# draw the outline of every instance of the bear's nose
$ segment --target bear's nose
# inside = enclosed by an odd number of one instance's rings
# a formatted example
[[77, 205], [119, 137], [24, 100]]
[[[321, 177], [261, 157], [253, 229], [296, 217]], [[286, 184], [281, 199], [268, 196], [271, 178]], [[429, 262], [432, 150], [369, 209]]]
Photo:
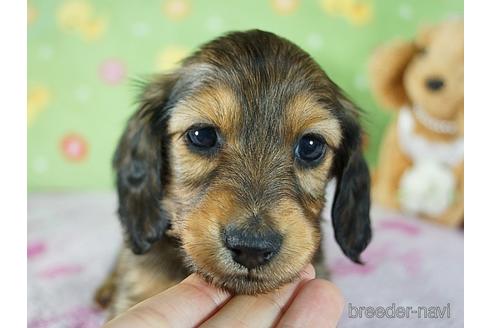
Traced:
[[437, 91], [443, 88], [444, 86], [444, 82], [442, 79], [434, 77], [430, 78], [429, 77], [426, 81], [426, 86], [429, 90], [433, 91]]
[[236, 263], [240, 264], [248, 269], [252, 269], [268, 263], [278, 252], [282, 243], [282, 236], [277, 232], [271, 229], [264, 231], [253, 231], [234, 227], [230, 227], [224, 230], [223, 239], [224, 245], [231, 253], [232, 258]]

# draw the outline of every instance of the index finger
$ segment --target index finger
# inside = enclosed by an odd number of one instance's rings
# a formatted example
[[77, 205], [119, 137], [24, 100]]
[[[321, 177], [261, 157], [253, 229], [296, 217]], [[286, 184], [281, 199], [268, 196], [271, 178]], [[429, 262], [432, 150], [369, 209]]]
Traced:
[[336, 327], [342, 313], [344, 306], [344, 299], [339, 289], [333, 283], [320, 279], [315, 279], [309, 281], [303, 285], [293, 301], [276, 327]]
[[192, 327], [198, 325], [204, 320], [212, 315], [229, 299], [230, 295], [224, 291], [215, 288], [199, 278], [196, 274], [193, 274], [177, 285], [138, 304], [106, 324], [103, 328], [132, 328], [177, 327]]

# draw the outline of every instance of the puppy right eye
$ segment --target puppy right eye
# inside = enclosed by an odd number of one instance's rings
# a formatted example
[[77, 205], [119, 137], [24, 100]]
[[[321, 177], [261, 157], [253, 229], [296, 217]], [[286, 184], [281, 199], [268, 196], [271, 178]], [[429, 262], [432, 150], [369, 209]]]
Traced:
[[187, 137], [190, 144], [200, 149], [206, 149], [213, 148], [217, 143], [217, 133], [214, 127], [203, 127], [201, 128], [194, 128], [190, 129], [187, 133]]
[[317, 164], [323, 157], [325, 153], [326, 149], [326, 143], [319, 137], [315, 135], [311, 134], [306, 134], [300, 139], [295, 149], [294, 153], [299, 162], [305, 166], [313, 166]]

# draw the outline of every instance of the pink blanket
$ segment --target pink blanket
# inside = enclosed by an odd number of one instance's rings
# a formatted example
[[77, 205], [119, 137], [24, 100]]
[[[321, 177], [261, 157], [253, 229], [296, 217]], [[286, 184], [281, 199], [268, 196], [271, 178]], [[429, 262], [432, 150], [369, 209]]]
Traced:
[[[374, 234], [373, 241], [363, 255], [364, 266], [355, 265], [345, 258], [334, 241], [329, 221], [325, 222], [327, 263], [333, 280], [341, 289], [348, 303], [339, 326], [344, 327], [463, 327], [463, 233], [432, 225], [417, 219], [375, 209], [372, 214]], [[30, 194], [28, 202], [28, 328], [51, 327], [100, 327], [104, 320], [105, 313], [97, 309], [92, 302], [94, 290], [105, 276], [111, 265], [121, 241], [120, 227], [115, 215], [116, 203], [115, 196], [110, 193], [64, 194]], [[400, 306], [403, 310], [401, 319], [394, 313]], [[371, 307], [375, 310], [371, 319]]]

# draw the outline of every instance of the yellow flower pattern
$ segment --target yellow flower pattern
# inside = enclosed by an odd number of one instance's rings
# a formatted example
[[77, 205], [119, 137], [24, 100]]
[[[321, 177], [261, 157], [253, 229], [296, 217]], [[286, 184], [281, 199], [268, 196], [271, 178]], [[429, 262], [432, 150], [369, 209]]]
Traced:
[[279, 14], [283, 15], [287, 15], [291, 14], [295, 12], [299, 5], [300, 0], [271, 0], [271, 3], [274, 10]]
[[63, 3], [58, 9], [57, 16], [59, 25], [63, 30], [74, 31], [80, 35], [85, 41], [94, 41], [100, 39], [105, 31], [106, 27], [105, 19], [95, 14], [94, 8], [91, 2], [84, 0], [71, 0]]
[[186, 57], [189, 53], [188, 50], [181, 46], [176, 45], [172, 45], [167, 47], [160, 52], [157, 57], [156, 63], [156, 67], [158, 71], [162, 71], [164, 72], [169, 71], [178, 66], [180, 61]]
[[163, 12], [165, 16], [172, 20], [180, 20], [184, 18], [189, 14], [191, 10], [191, 6], [189, 1], [187, 0], [167, 0], [163, 3], [162, 8]]
[[328, 14], [336, 16], [340, 16], [345, 18], [351, 23], [355, 25], [363, 25], [367, 24], [372, 20], [373, 16], [373, 0], [321, 0], [321, 6], [324, 11]]
[[369, 57], [375, 46], [389, 38], [414, 34], [422, 24], [441, 20], [452, 15], [463, 15], [463, 0], [429, 1], [397, 0], [262, 0], [241, 1], [221, 0], [118, 0], [112, 1], [90, 0], [27, 0], [28, 60], [27, 124], [28, 128], [28, 186], [30, 190], [42, 190], [46, 188], [111, 188], [113, 181], [109, 165], [116, 142], [126, 120], [136, 108], [135, 101], [139, 92], [138, 81], [145, 81], [152, 73], [167, 73], [178, 67], [179, 63], [202, 43], [229, 31], [257, 28], [273, 32], [291, 40], [310, 53], [327, 72], [357, 103], [361, 104], [376, 124], [366, 126], [372, 140], [366, 153], [371, 164], [375, 163], [382, 130], [387, 117], [375, 106], [368, 86], [365, 68]]
[[28, 127], [32, 124], [38, 116], [47, 106], [51, 99], [51, 93], [47, 87], [40, 85], [28, 88], [27, 107], [27, 113]]
[[28, 25], [33, 24], [37, 17], [37, 11], [33, 6], [32, 4], [28, 2], [27, 5], [27, 21]]

